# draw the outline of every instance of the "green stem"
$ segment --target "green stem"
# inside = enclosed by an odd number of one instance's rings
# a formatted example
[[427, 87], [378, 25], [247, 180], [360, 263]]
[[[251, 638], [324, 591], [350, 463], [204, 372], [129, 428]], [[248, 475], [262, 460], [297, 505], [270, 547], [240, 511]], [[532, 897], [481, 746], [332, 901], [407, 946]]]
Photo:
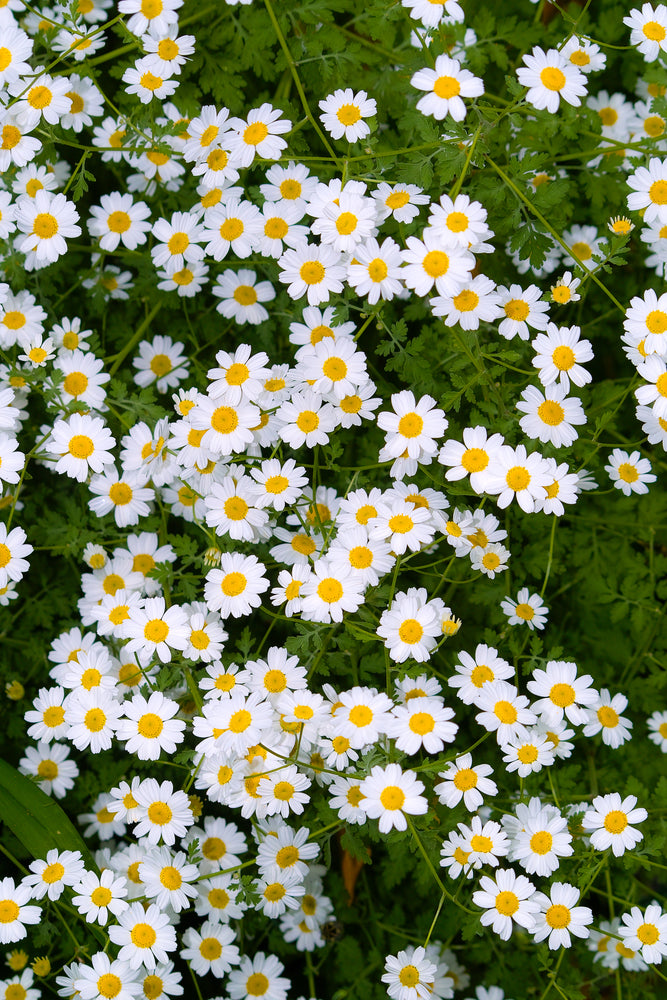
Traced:
[[115, 357], [114, 363], [108, 372], [112, 378], [125, 358], [133, 349], [141, 339], [150, 324], [161, 308], [161, 302], [158, 302], [153, 308], [140, 325], [134, 335]]
[[198, 1000], [203, 1000], [203, 996], [199, 985], [198, 980], [193, 970], [189, 961], [188, 960], [187, 966], [194, 985]]
[[[487, 155], [486, 160], [507, 185], [546, 229], [577, 266], [580, 266], [580, 262], [558, 233], [520, 189], [514, 183], [511, 179], [495, 162], [492, 158]], [[624, 315], [626, 310], [595, 274], [591, 274], [591, 278], [610, 299]]]
[[451, 200], [455, 200], [460, 191], [472, 158], [473, 153], [482, 129], [481, 123], [477, 128], [470, 144], [468, 150], [464, 164], [460, 174], [455, 183], [450, 191], [449, 196]]
[[263, 0], [278, 40], [293, 78], [304, 112], [314, 128], [327, 151], [340, 168], [339, 159], [313, 115], [297, 71], [296, 66], [277, 19], [270, 0]]
[[555, 980], [563, 958], [566, 953], [566, 948], [561, 948], [558, 960], [554, 969], [548, 973], [549, 981], [546, 986], [540, 997], [540, 1000], [545, 1000], [553, 986], [556, 986]]
[[554, 514], [552, 517], [552, 524], [547, 565], [543, 584], [540, 593], [540, 597], [544, 597], [552, 566], [553, 559], [556, 528], [558, 521], [558, 516]]
[[446, 889], [427, 852], [420, 837], [419, 836], [410, 816], [404, 813], [409, 828], [413, 838], [444, 898], [449, 900], [465, 912], [474, 916], [475, 912], [468, 909], [454, 898]]

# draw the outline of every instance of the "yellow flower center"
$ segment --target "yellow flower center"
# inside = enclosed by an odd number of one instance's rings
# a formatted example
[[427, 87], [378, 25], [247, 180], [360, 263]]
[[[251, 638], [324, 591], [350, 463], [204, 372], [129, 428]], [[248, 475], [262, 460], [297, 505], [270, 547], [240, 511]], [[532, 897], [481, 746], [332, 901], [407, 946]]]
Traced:
[[[22, 138], [22, 133], [16, 126], [10, 125], [4, 125], [1, 132], [2, 138], [1, 149], [11, 149], [18, 145]], [[2, 54], [9, 50], [0, 48], [0, 71], [7, 67], [2, 65]]]
[[357, 546], [350, 550], [349, 559], [351, 565], [357, 569], [366, 569], [372, 564], [373, 558], [372, 550], [366, 546]]
[[174, 39], [166, 38], [160, 40], [157, 47], [157, 53], [160, 58], [166, 61], [172, 60], [179, 54], [179, 48]]
[[[43, 716], [43, 721], [46, 726], [50, 728], [54, 728], [62, 724], [64, 719], [65, 711], [62, 706], [51, 706], [44, 711]], [[0, 551], [0, 566], [3, 566], [2, 555]], [[0, 550], [7, 547], [3, 546], [0, 546]]]
[[52, 884], [60, 881], [65, 873], [65, 868], [61, 863], [57, 862], [47, 866], [47, 868], [43, 871], [42, 876], [43, 881], [48, 884]]
[[236, 412], [233, 408], [227, 406], [217, 407], [214, 411], [211, 418], [211, 427], [219, 433], [224, 435], [232, 433], [238, 426], [238, 416]]
[[359, 728], [363, 728], [369, 725], [373, 718], [373, 714], [370, 708], [364, 705], [356, 705], [349, 711], [348, 719], [351, 723]]
[[331, 577], [323, 579], [318, 585], [317, 593], [321, 600], [325, 603], [331, 604], [340, 601], [344, 592], [343, 587], [337, 579]]
[[353, 125], [361, 119], [361, 113], [359, 107], [353, 104], [345, 104], [340, 107], [336, 113], [337, 118], [342, 125], [346, 127]]
[[406, 619], [400, 626], [398, 632], [400, 640], [409, 645], [415, 644], [420, 641], [424, 633], [423, 626], [415, 619]]
[[143, 88], [154, 92], [162, 86], [163, 78], [157, 76], [151, 72], [145, 72], [140, 79], [140, 84]]
[[245, 227], [243, 221], [239, 218], [229, 218], [224, 221], [219, 228], [219, 232], [222, 239], [226, 241], [231, 242], [237, 239], [243, 234]]
[[498, 912], [505, 916], [512, 916], [519, 908], [519, 900], [515, 893], [508, 891], [503, 891], [497, 894], [495, 905]]
[[493, 680], [495, 676], [493, 671], [486, 665], [479, 664], [475, 666], [472, 671], [470, 676], [470, 680], [474, 687], [481, 688], [484, 684]]
[[249, 996], [264, 996], [269, 988], [269, 979], [262, 973], [253, 973], [248, 978], [246, 982], [246, 990]]
[[515, 723], [517, 719], [517, 710], [511, 703], [505, 700], [499, 700], [494, 707], [494, 713], [501, 723], [507, 725], [511, 725]]
[[642, 30], [646, 38], [652, 41], [660, 42], [665, 39], [666, 32], [664, 27], [656, 21], [649, 21], [643, 25]]
[[354, 232], [358, 224], [358, 220], [357, 216], [350, 212], [343, 212], [338, 217], [335, 224], [337, 230], [340, 235], [349, 235]]
[[405, 794], [399, 786], [391, 785], [384, 788], [380, 795], [380, 800], [384, 808], [391, 811], [401, 809], [405, 801]]
[[437, 78], [433, 85], [433, 91], [439, 98], [448, 100], [460, 94], [460, 82], [453, 76], [444, 75]]
[[385, 200], [385, 205], [392, 210], [400, 209], [409, 203], [410, 197], [409, 192], [398, 190], [391, 193]]
[[471, 839], [470, 844], [473, 851], [480, 853], [487, 853], [491, 851], [493, 847], [493, 840], [487, 836], [475, 834]]
[[618, 113], [613, 107], [607, 107], [599, 109], [598, 114], [602, 122], [603, 126], [612, 126], [618, 121]]
[[59, 229], [57, 220], [54, 215], [47, 213], [40, 213], [36, 215], [33, 225], [33, 233], [41, 239], [49, 239], [56, 235]]
[[289, 228], [285, 220], [280, 217], [272, 217], [266, 221], [264, 228], [264, 232], [267, 237], [271, 239], [282, 239], [287, 233]]
[[476, 773], [473, 769], [461, 769], [455, 773], [453, 780], [454, 786], [460, 791], [466, 791], [476, 787], [478, 782], [478, 777]]
[[97, 708], [88, 710], [84, 718], [84, 724], [90, 732], [100, 732], [104, 727], [106, 723], [106, 715], [101, 709]]
[[604, 728], [615, 728], [619, 722], [619, 715], [611, 706], [607, 705], [608, 706], [603, 706], [597, 710], [597, 716], [599, 721]]
[[516, 321], [524, 321], [527, 317], [530, 310], [528, 305], [524, 300], [516, 299], [512, 299], [504, 305], [504, 310], [507, 317]]
[[532, 764], [538, 759], [538, 751], [536, 746], [530, 744], [526, 744], [518, 749], [517, 756], [520, 762], [524, 764]]
[[328, 357], [325, 361], [322, 367], [323, 374], [334, 382], [338, 381], [346, 377], [348, 370], [348, 366], [341, 358], [335, 357]]
[[554, 904], [547, 909], [545, 913], [545, 919], [548, 925], [555, 929], [559, 929], [567, 927], [571, 921], [571, 914], [569, 909], [565, 905], [559, 904]]
[[573, 703], [575, 699], [575, 691], [573, 687], [566, 683], [557, 683], [551, 689], [549, 695], [551, 701], [556, 705], [563, 708], [567, 707]]
[[304, 433], [307, 434], [315, 430], [319, 425], [319, 418], [316, 412], [311, 410], [303, 410], [298, 416], [296, 420], [297, 427]]
[[592, 250], [590, 246], [584, 242], [576, 242], [571, 248], [573, 253], [578, 259], [582, 261], [590, 259], [592, 256]]
[[179, 889], [182, 883], [182, 877], [179, 871], [176, 867], [167, 865], [160, 870], [160, 881], [163, 886], [169, 890], [172, 891]]
[[142, 985], [144, 994], [147, 1000], [158, 1000], [164, 993], [164, 986], [162, 978], [154, 974], [152, 974], [145, 977]]
[[506, 483], [509, 488], [516, 492], [522, 491], [529, 485], [531, 477], [529, 472], [525, 467], [517, 466], [510, 468], [506, 475]]
[[419, 981], [420, 978], [418, 969], [413, 965], [406, 965], [401, 970], [399, 974], [399, 980], [402, 986], [409, 988], [415, 987]]
[[423, 269], [429, 277], [436, 278], [440, 277], [446, 273], [449, 267], [449, 256], [443, 251], [437, 250], [427, 251], [422, 262]]
[[212, 962], [219, 958], [222, 952], [222, 946], [219, 940], [214, 937], [203, 938], [199, 947], [201, 956], [206, 960]]
[[144, 628], [144, 636], [149, 642], [158, 643], [164, 642], [169, 632], [169, 625], [162, 619], [155, 618], [149, 621]]
[[154, 945], [157, 938], [156, 932], [148, 923], [138, 923], [133, 927], [130, 935], [132, 943], [137, 947], [142, 948], [150, 948]]
[[306, 284], [311, 285], [320, 283], [325, 278], [325, 267], [318, 261], [314, 260], [304, 262], [301, 266], [299, 272], [300, 277]]
[[647, 329], [653, 334], [663, 334], [667, 329], [667, 313], [661, 310], [652, 310], [647, 316], [645, 321]]
[[112, 894], [111, 890], [103, 886], [97, 886], [91, 894], [91, 902], [98, 907], [106, 907], [112, 898]]
[[122, 980], [116, 975], [112, 973], [105, 973], [98, 978], [96, 988], [100, 995], [107, 998], [114, 998], [119, 994], [122, 988]]
[[161, 801], [156, 801], [149, 806], [147, 812], [148, 817], [151, 822], [156, 825], [161, 826], [168, 824], [172, 820], [173, 813], [168, 804]]
[[37, 770], [38, 775], [42, 780], [51, 781], [55, 779], [58, 775], [58, 766], [53, 760], [42, 760], [39, 764]]
[[264, 122], [258, 121], [246, 127], [243, 133], [243, 140], [247, 145], [256, 146], [265, 140], [269, 133], [268, 128]]
[[617, 835], [622, 833], [628, 825], [628, 820], [626, 814], [621, 810], [612, 810], [605, 816], [604, 823], [605, 830], [613, 835]]
[[556, 67], [545, 67], [540, 73], [540, 78], [541, 82], [546, 89], [553, 91], [558, 91], [562, 90], [566, 83], [566, 78], [563, 72]]
[[415, 713], [410, 717], [409, 723], [409, 727], [411, 731], [418, 735], [425, 735], [433, 731], [435, 727], [435, 721], [432, 715], [425, 712]]
[[469, 289], [465, 289], [453, 298], [452, 302], [456, 310], [460, 312], [465, 312], [474, 310], [479, 303], [479, 296], [473, 291]]
[[644, 129], [648, 136], [655, 138], [663, 134], [665, 130], [665, 120], [661, 117], [657, 115], [648, 116], [644, 121]]
[[422, 417], [414, 412], [406, 414], [399, 419], [398, 426], [398, 432], [403, 436], [407, 438], [412, 438], [419, 437], [423, 431], [424, 421]]
[[648, 945], [653, 945], [659, 940], [659, 932], [657, 927], [651, 923], [643, 923], [637, 928], [636, 935], [643, 944]]
[[635, 466], [629, 463], [621, 463], [618, 468], [618, 474], [620, 479], [630, 484], [636, 482], [639, 477], [639, 475]]
[[138, 732], [143, 737], [149, 739], [153, 739], [158, 737], [162, 733], [164, 726], [163, 720], [155, 713], [145, 713], [140, 718], [137, 725]]
[[300, 182], [294, 179], [290, 179], [288, 178], [279, 184], [279, 190], [282, 198], [286, 200], [294, 200], [300, 198], [302, 191], [302, 186]]
[[660, 205], [667, 204], [667, 181], [663, 180], [659, 180], [652, 183], [649, 189], [649, 196], [652, 203]]
[[537, 413], [542, 422], [550, 426], [558, 426], [564, 421], [564, 409], [558, 402], [551, 400], [545, 400], [538, 408]]

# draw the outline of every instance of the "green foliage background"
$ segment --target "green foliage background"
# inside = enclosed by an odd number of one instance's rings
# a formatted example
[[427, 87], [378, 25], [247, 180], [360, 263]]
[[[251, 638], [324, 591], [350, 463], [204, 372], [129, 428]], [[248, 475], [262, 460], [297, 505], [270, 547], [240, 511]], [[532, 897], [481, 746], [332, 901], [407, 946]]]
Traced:
[[[507, 244], [538, 268], [552, 239], [573, 224], [605, 225], [626, 208], [627, 187], [614, 155], [591, 167], [601, 139], [597, 113], [564, 105], [555, 116], [526, 107], [514, 71], [532, 45], [557, 46], [575, 29], [602, 44], [609, 61], [591, 87], [634, 95], [637, 79], [667, 83], [663, 60], [649, 66], [627, 46], [626, 5], [603, 0], [566, 6], [547, 21], [544, 3], [468, 1], [465, 24], [478, 34], [466, 66], [484, 78], [486, 91], [460, 125], [436, 122], [417, 113], [410, 78], [429, 58], [408, 40], [415, 23], [400, 4], [369, 0], [361, 8], [350, 0], [281, 0], [236, 7], [185, 0], [180, 30], [196, 35], [196, 54], [184, 69], [174, 102], [188, 118], [208, 102], [241, 116], [268, 100], [294, 122], [287, 158], [303, 162], [320, 177], [418, 183], [433, 197], [463, 190], [487, 208], [497, 251], [482, 258], [482, 270], [500, 284], [521, 280], [504, 250]], [[589, 422], [567, 454], [571, 467], [586, 466], [605, 484], [604, 464], [611, 447], [640, 448], [660, 477], [647, 496], [626, 498], [603, 485], [560, 518], [511, 510], [503, 516], [512, 558], [509, 571], [492, 581], [476, 577], [442, 545], [436, 557], [415, 555], [401, 565], [400, 589], [419, 585], [444, 598], [464, 625], [428, 666], [445, 681], [457, 652], [487, 641], [515, 664], [520, 678], [549, 659], [573, 660], [601, 686], [627, 694], [635, 738], [616, 753], [594, 740], [578, 741], [576, 753], [548, 777], [532, 776], [527, 788], [563, 805], [611, 791], [634, 795], [649, 811], [643, 843], [632, 854], [599, 867], [599, 857], [583, 850], [562, 872], [563, 880], [587, 887], [597, 921], [664, 896], [667, 792], [664, 758], [646, 738], [645, 716], [666, 705], [667, 496], [664, 491], [665, 452], [644, 447], [633, 407], [634, 371], [621, 350], [622, 308], [649, 287], [664, 291], [663, 282], [646, 269], [637, 227], [630, 239], [609, 239], [603, 265], [583, 285], [578, 305], [552, 309], [552, 320], [580, 327], [594, 348], [593, 383], [582, 395]], [[414, 820], [420, 838], [395, 833], [381, 839], [371, 824], [323, 839], [323, 857], [331, 867], [326, 884], [346, 933], [305, 963], [261, 917], [244, 919], [244, 947], [274, 951], [286, 963], [295, 993], [358, 1000], [385, 996], [379, 981], [386, 954], [426, 938], [440, 897], [434, 877], [441, 840], [468, 814], [462, 808]], [[159, 292], [147, 250], [106, 255], [136, 276], [129, 302], [107, 302], [101, 293], [81, 298], [81, 282], [97, 271], [84, 236], [59, 263], [29, 275], [9, 248], [4, 270], [13, 290], [30, 288], [53, 321], [76, 312], [96, 331], [92, 347], [111, 371], [109, 424], [118, 439], [137, 420], [155, 421], [165, 410], [154, 390], [136, 390], [130, 362], [139, 340], [159, 332], [185, 343], [192, 362], [192, 383], [203, 389], [216, 351], [249, 341], [276, 362], [292, 360], [287, 327], [302, 312], [277, 282], [277, 265], [261, 257], [251, 265], [278, 290], [268, 321], [250, 332], [220, 318], [207, 289], [191, 301]], [[482, 424], [514, 445], [523, 440], [514, 406], [523, 388], [535, 380], [529, 343], [503, 341], [489, 324], [476, 333], [445, 328], [416, 297], [368, 309], [348, 290], [337, 299], [337, 316], [357, 322], [371, 375], [384, 399], [405, 387], [434, 396], [450, 420], [447, 437], [459, 438], [464, 427]], [[47, 651], [54, 636], [76, 623], [83, 548], [90, 541], [112, 548], [124, 540], [110, 517], [99, 520], [87, 508], [87, 492], [31, 461], [15, 517], [36, 549], [18, 601], [0, 611], [0, 680], [24, 683], [24, 699], [4, 702], [1, 756], [15, 766], [26, 745], [23, 713], [48, 677]], [[509, 947], [481, 931], [478, 920], [446, 901], [438, 918], [435, 936], [453, 946], [476, 983], [496, 984], [518, 1000], [560, 995], [568, 1000], [661, 997], [666, 987], [656, 973], [606, 973], [580, 944], [563, 959], [518, 932]], [[373, 590], [352, 624], [274, 623], [266, 611], [230, 628], [227, 662], [253, 657], [269, 626], [271, 644], [283, 644], [313, 670], [314, 683], [385, 685], [387, 660], [381, 644], [363, 639], [389, 602], [389, 580]], [[319, 483], [337, 488], [389, 486], [387, 471], [376, 466], [383, 434], [376, 428], [338, 432], [329, 446], [297, 456]], [[129, 119], [138, 148], [161, 109], [141, 106], [123, 94], [120, 76], [139, 54], [135, 39], [117, 22], [105, 51], [82, 66]], [[378, 117], [367, 143], [326, 143], [313, 125], [320, 99], [343, 85], [366, 90], [378, 103]], [[139, 525], [173, 544], [179, 556], [176, 572], [164, 570], [173, 600], [191, 600], [201, 593], [207, 537], [161, 508]], [[47, 153], [66, 157], [76, 173], [71, 189], [83, 218], [104, 192], [125, 188], [120, 171], [57, 127], [48, 127]], [[71, 818], [89, 810], [92, 799], [130, 773], [153, 774], [156, 769], [111, 751], [94, 756], [75, 753], [83, 772], [64, 806]], [[551, 617], [544, 636], [508, 628], [499, 600], [523, 586], [544, 591]], [[441, 465], [421, 468], [418, 484], [444, 490], [454, 506], [476, 506], [476, 495], [463, 483], [446, 484]], [[29, 418], [20, 435], [28, 452], [47, 414], [36, 374]], [[195, 202], [192, 178], [180, 192], [147, 198], [164, 217]], [[342, 847], [364, 862], [354, 900], [349, 905], [340, 868]], [[457, 708], [457, 751], [473, 744], [481, 735], [469, 711]], [[244, 176], [249, 198], [257, 199], [266, 164], [258, 163]], [[463, 37], [463, 25], [434, 32], [433, 52]], [[424, 219], [383, 228], [400, 242], [423, 227]], [[24, 862], [28, 852], [5, 827], [1, 842]], [[566, 174], [534, 190], [531, 174], [559, 169]], [[336, 818], [327, 805], [315, 798], [313, 807], [323, 828]], [[495, 747], [487, 740], [476, 753], [500, 772]], [[506, 812], [514, 806], [510, 781], [492, 805]], [[45, 948], [55, 927], [48, 918], [31, 940]], [[159, 686], [173, 687], [179, 675], [165, 667]]]

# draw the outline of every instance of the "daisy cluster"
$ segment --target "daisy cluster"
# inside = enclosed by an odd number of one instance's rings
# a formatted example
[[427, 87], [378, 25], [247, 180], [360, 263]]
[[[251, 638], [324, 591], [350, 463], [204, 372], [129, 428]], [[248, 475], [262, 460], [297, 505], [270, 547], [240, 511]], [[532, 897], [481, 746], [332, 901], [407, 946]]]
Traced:
[[[0, 296], [0, 478], [4, 490], [0, 528], [0, 605], [11, 606], [36, 554], [30, 539], [30, 477], [82, 498], [90, 517], [75, 619], [50, 642], [43, 682], [24, 715], [27, 735], [18, 770], [63, 805], [106, 750], [124, 766], [93, 795], [78, 824], [93, 853], [55, 847], [0, 883], [0, 944], [20, 943], [48, 911], [85, 928], [90, 944], [58, 968], [13, 949], [0, 998], [40, 1000], [35, 974], [64, 998], [133, 1000], [186, 995], [192, 986], [236, 1000], [284, 1000], [298, 989], [272, 942], [303, 954], [312, 993], [313, 955], [325, 955], [338, 924], [329, 845], [330, 832], [413, 843], [428, 863], [443, 900], [506, 943], [513, 937], [556, 950], [584, 941], [583, 958], [608, 970], [647, 971], [667, 956], [667, 914], [653, 895], [606, 921], [589, 891], [601, 869], [644, 842], [648, 809], [618, 784], [559, 800], [553, 778], [573, 755], [610, 757], [632, 738], [627, 695], [596, 683], [595, 667], [549, 656], [523, 667], [525, 643], [547, 627], [549, 563], [540, 593], [517, 580], [493, 609], [505, 617], [496, 644], [465, 639], [471, 651], [447, 652], [465, 622], [440, 592], [452, 567], [480, 588], [513, 570], [509, 519], [565, 518], [606, 471], [612, 492], [643, 495], [657, 479], [645, 451], [612, 446], [593, 474], [572, 450], [586, 424], [595, 345], [562, 309], [581, 300], [598, 266], [635, 227], [628, 218], [611, 219], [605, 241], [595, 226], [572, 226], [535, 268], [509, 253], [519, 279], [500, 285], [481, 270], [483, 259], [498, 260], [489, 211], [459, 188], [429, 193], [417, 184], [349, 176], [349, 160], [334, 152], [322, 177], [290, 151], [290, 136], [300, 128], [268, 101], [239, 116], [208, 102], [187, 116], [174, 101], [197, 38], [180, 31], [181, 0], [85, 0], [39, 8], [11, 0], [0, 7], [0, 232], [4, 260]], [[600, 159], [614, 153], [656, 275], [664, 279], [667, 257], [667, 124], [652, 104], [665, 90], [640, 79], [636, 100], [587, 88], [607, 59], [597, 43], [573, 33], [558, 49], [533, 48], [515, 74], [526, 114], [586, 103], [601, 119]], [[416, 386], [389, 391], [362, 334], [383, 309], [392, 300], [436, 322], [443, 338], [476, 332], [495, 346], [515, 339], [526, 352], [527, 378], [500, 433], [477, 411], [466, 422]], [[423, 116], [458, 129], [486, 84], [464, 65], [477, 40], [456, 0], [403, 0], [404, 15], [431, 64], [410, 76], [410, 99]], [[221, 348], [173, 332], [148, 333], [158, 309], [107, 359], [82, 296], [78, 317], [39, 284], [81, 241], [93, 244], [76, 287], [109, 308], [134, 300], [140, 257], [144, 286], [175, 310], [206, 301], [220, 315]], [[635, 372], [636, 414], [648, 443], [667, 449], [667, 297], [649, 288], [624, 309], [622, 347]], [[468, 989], [471, 978], [450, 942], [429, 934], [425, 942], [386, 956], [374, 975], [394, 1000], [445, 1000]], [[367, 92], [346, 87], [330, 92], [305, 119], [323, 144], [368, 142], [384, 112]], [[133, 54], [118, 86], [151, 121], [117, 111], [91, 71], [120, 16]], [[667, 7], [646, 5], [624, 17], [633, 47], [650, 63], [667, 51]], [[333, 654], [339, 627], [382, 661], [384, 685], [348, 651]], [[110, 381], [126, 357], [125, 383], [158, 400], [141, 420]], [[372, 463], [343, 482], [336, 458], [364, 435]], [[269, 321], [282, 330], [289, 353], [269, 355], [248, 332]], [[667, 712], [657, 709], [647, 720], [650, 741], [667, 753]], [[53, 156], [52, 134], [86, 155], [75, 168]], [[117, 189], [103, 192], [86, 173], [86, 157], [103, 164]], [[347, 687], [328, 666], [335, 654], [355, 661]], [[475, 1000], [506, 1000], [503, 988], [477, 985]], [[454, 27], [461, 37], [444, 52], [440, 30]], [[437, 829], [435, 864], [420, 837]], [[508, 660], [501, 643], [518, 635], [523, 643]], [[337, 308], [358, 301], [359, 325]], [[289, 640], [316, 636], [315, 652]], [[343, 878], [351, 902], [357, 873]], [[443, 142], [459, 145], [460, 133], [444, 131]]]

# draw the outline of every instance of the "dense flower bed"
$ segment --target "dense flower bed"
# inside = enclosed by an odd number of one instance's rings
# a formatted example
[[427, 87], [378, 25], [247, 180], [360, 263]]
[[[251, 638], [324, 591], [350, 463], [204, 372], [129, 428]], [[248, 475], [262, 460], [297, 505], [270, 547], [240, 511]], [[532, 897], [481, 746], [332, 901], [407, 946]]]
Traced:
[[497, 11], [481, 0], [373, 0], [361, 10], [347, 0], [196, 2], [192, 0], [0, 0], [0, 673], [6, 693], [0, 783], [0, 941], [6, 953], [0, 1000], [148, 998], [475, 1000], [617, 1000], [664, 995], [667, 700], [665, 451], [667, 447], [667, 6], [510, 1]]

